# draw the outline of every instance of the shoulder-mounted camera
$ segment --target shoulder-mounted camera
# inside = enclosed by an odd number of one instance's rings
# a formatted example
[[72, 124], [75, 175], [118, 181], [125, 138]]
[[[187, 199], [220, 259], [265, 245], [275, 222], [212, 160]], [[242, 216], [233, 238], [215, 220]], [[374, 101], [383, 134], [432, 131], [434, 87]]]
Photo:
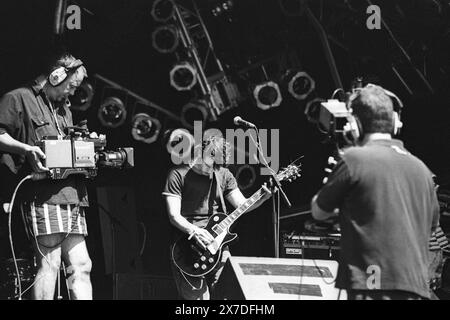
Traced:
[[47, 174], [46, 178], [57, 179], [64, 179], [73, 174], [83, 175], [87, 178], [93, 178], [97, 175], [99, 167], [121, 168], [129, 168], [134, 167], [134, 149], [130, 147], [126, 148], [120, 148], [114, 151], [105, 150], [106, 146], [106, 136], [102, 135], [98, 136], [90, 134], [86, 128], [82, 127], [67, 127], [68, 133], [64, 138], [57, 136], [46, 136], [35, 144], [42, 149], [47, 158], [42, 163], [51, 170]]

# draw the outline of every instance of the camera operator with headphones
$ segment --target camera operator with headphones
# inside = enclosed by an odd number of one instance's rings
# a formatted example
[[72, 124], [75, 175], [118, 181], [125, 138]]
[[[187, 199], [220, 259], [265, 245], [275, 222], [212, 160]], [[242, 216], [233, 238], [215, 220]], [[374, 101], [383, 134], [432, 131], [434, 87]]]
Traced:
[[342, 235], [341, 242], [341, 250], [336, 287], [347, 290], [348, 299], [430, 299], [430, 293], [428, 280], [429, 242], [432, 231], [438, 226], [439, 216], [439, 207], [433, 181], [433, 175], [424, 163], [405, 149], [402, 142], [391, 137], [397, 134], [401, 126], [399, 115], [394, 110], [394, 102], [401, 103], [394, 94], [378, 86], [370, 84], [364, 87], [356, 89], [349, 98], [348, 105], [351, 114], [346, 129], [348, 138], [353, 141], [354, 146], [347, 149], [329, 177], [327, 182], [312, 200], [312, 214], [315, 219], [324, 221], [339, 214]]
[[[38, 268], [32, 293], [34, 299], [54, 299], [55, 286], [62, 258], [67, 266], [68, 285], [72, 299], [92, 299], [92, 289], [90, 280], [91, 262], [85, 243], [87, 232], [84, 208], [88, 206], [86, 189], [83, 178], [72, 176], [66, 179], [31, 181], [26, 182], [19, 194], [20, 202], [16, 207], [21, 209], [27, 223], [37, 260]], [[46, 74], [40, 76], [29, 86], [20, 88], [7, 93], [0, 99], [0, 164], [10, 175], [17, 177], [16, 182], [28, 174], [49, 171], [42, 163], [46, 156], [39, 147], [35, 146], [36, 142], [46, 136], [65, 137], [65, 128], [73, 126], [72, 115], [70, 109], [69, 95], [73, 95], [76, 89], [88, 75], [82, 61], [69, 54], [63, 54], [56, 57], [50, 64]], [[6, 188], [15, 187], [14, 183]]]

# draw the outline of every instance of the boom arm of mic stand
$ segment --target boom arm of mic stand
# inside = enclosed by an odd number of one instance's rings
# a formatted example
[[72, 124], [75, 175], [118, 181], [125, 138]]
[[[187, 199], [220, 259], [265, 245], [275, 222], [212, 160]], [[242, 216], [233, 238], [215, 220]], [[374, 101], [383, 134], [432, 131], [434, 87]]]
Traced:
[[255, 145], [257, 148], [257, 150], [263, 161], [259, 161], [270, 171], [272, 178], [276, 185], [279, 191], [288, 207], [292, 206], [287, 196], [282, 188], [281, 184], [273, 170], [269, 166], [262, 150], [261, 149], [259, 137], [259, 133], [257, 128], [255, 128], [256, 133], [258, 142], [255, 141], [251, 134], [249, 135], [252, 141]]

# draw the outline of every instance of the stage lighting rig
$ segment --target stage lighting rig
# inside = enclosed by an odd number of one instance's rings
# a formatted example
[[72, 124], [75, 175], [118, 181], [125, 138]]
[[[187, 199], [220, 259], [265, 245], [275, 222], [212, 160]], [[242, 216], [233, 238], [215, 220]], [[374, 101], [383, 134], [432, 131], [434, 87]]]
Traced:
[[236, 84], [228, 79], [222, 72], [208, 79], [211, 89], [211, 98], [214, 103], [214, 109], [213, 109], [217, 116], [218, 116], [230, 109], [237, 107], [241, 99], [240, 92]]
[[178, 160], [180, 164], [185, 160], [189, 160], [191, 157], [193, 149], [195, 145], [195, 140], [192, 134], [187, 130], [183, 128], [178, 128], [173, 130], [169, 130], [165, 133], [165, 137], [166, 143], [165, 142], [166, 149], [170, 155], [171, 153], [172, 159]]
[[306, 104], [306, 106], [305, 111], [304, 112], [309, 122], [317, 124], [319, 123], [320, 112], [321, 108], [321, 104], [327, 100], [320, 98], [315, 98], [311, 100]]
[[[191, 118], [186, 115], [195, 113], [202, 119], [217, 120], [218, 116], [226, 110], [236, 105], [235, 100], [235, 94], [231, 92], [228, 80], [221, 62], [216, 55], [212, 39], [204, 22], [197, 3], [203, 4], [207, 1], [176, 1], [174, 6], [175, 10], [175, 14], [174, 19], [179, 31], [180, 41], [189, 60], [196, 73], [196, 84], [195, 88], [199, 91], [196, 96], [201, 98], [206, 103], [195, 103], [186, 105], [184, 109], [186, 112], [184, 119]], [[221, 78], [216, 77], [221, 74]]]
[[253, 95], [257, 105], [257, 107], [263, 110], [267, 110], [280, 105], [282, 101], [282, 97], [280, 89], [277, 83], [273, 81], [267, 81], [260, 84], [256, 85], [253, 91]]
[[220, 16], [226, 13], [228, 13], [233, 9], [234, 5], [234, 1], [230, 0], [226, 0], [228, 1], [220, 1], [213, 5], [211, 9], [211, 14], [216, 17]]
[[98, 110], [98, 117], [102, 125], [106, 127], [112, 128], [116, 128], [122, 125], [125, 121], [127, 116], [127, 112], [124, 104], [122, 100], [116, 97], [107, 97], [103, 102]]
[[287, 90], [292, 97], [300, 101], [306, 99], [309, 95], [315, 88], [315, 82], [309, 74], [303, 71], [295, 70], [288, 70], [283, 77], [283, 82], [286, 82]]
[[154, 20], [158, 22], [166, 22], [174, 17], [174, 2], [171, 0], [155, 0], [152, 5], [151, 14]]
[[257, 176], [256, 172], [253, 166], [246, 164], [238, 167], [235, 174], [236, 180], [240, 189], [242, 190], [246, 190], [252, 187], [255, 183]]
[[180, 62], [175, 65], [170, 72], [170, 83], [176, 90], [181, 91], [189, 91], [194, 87], [197, 82], [197, 71], [194, 66], [188, 62]]
[[75, 91], [74, 95], [69, 97], [69, 101], [71, 102], [71, 108], [72, 110], [81, 111], [86, 111], [91, 105], [94, 95], [94, 88], [89, 82], [85, 81], [75, 90]]
[[183, 106], [181, 113], [181, 119], [184, 126], [192, 128], [195, 121], [200, 121], [205, 122], [211, 117], [210, 108], [207, 101], [202, 99], [197, 99], [189, 102]]
[[146, 113], [139, 113], [133, 116], [132, 122], [132, 126], [131, 133], [134, 139], [145, 143], [150, 144], [154, 142], [158, 139], [161, 129], [161, 125], [160, 121], [156, 118], [152, 117]]
[[178, 30], [175, 26], [170, 24], [171, 25], [166, 25], [158, 26], [152, 33], [152, 45], [154, 49], [163, 54], [170, 53], [174, 52], [177, 48], [179, 44], [179, 37]]

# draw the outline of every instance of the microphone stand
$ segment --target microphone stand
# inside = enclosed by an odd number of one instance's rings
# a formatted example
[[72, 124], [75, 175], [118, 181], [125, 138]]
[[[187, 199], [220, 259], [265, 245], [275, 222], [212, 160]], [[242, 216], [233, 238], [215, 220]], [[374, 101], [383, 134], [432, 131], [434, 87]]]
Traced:
[[[251, 140], [257, 149], [258, 155], [258, 159], [259, 163], [264, 165], [268, 169], [271, 174], [270, 183], [271, 191], [273, 195], [272, 202], [273, 217], [274, 229], [274, 248], [275, 258], [279, 258], [279, 232], [280, 210], [280, 193], [288, 208], [292, 206], [286, 194], [282, 188], [280, 182], [272, 168], [269, 166], [266, 158], [260, 144], [259, 133], [258, 129], [255, 125], [254, 127], [257, 137], [257, 141], [255, 141], [251, 133], [249, 136]], [[275, 194], [277, 194], [278, 206], [275, 198]], [[262, 161], [259, 160], [260, 157]]]

